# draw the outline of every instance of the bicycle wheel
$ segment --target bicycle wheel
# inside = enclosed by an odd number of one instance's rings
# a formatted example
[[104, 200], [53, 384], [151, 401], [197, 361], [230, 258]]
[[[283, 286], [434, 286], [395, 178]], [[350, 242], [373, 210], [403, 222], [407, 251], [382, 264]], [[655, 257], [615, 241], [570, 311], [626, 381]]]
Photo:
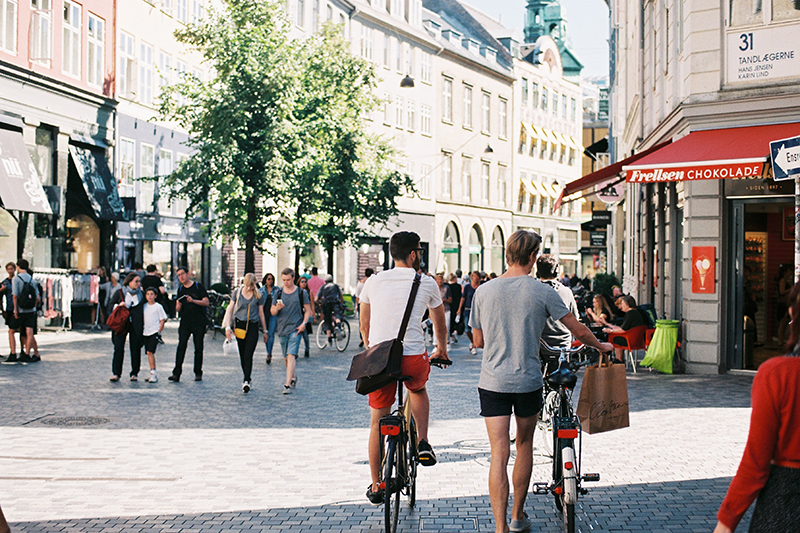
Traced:
[[575, 533], [575, 504], [566, 504], [565, 508], [562, 512], [562, 516], [564, 528], [565, 533]]
[[384, 497], [385, 517], [385, 529], [386, 533], [396, 533], [397, 529], [399, 513], [400, 482], [397, 464], [398, 455], [396, 448], [397, 442], [394, 438], [388, 441], [384, 470], [384, 475], [383, 479], [385, 483]]
[[543, 406], [541, 416], [537, 424], [542, 440], [542, 449], [548, 457], [552, 457], [554, 448], [553, 422], [552, 418], [557, 409], [558, 395], [556, 391], [549, 391], [546, 396]]
[[347, 349], [350, 339], [350, 326], [348, 322], [343, 319], [340, 324], [338, 329], [335, 333], [335, 343], [338, 351], [341, 352], [345, 351]]
[[[574, 533], [575, 525], [575, 505], [578, 495], [576, 475], [576, 471], [573, 465], [573, 469], [569, 471], [562, 470], [564, 477], [562, 484], [563, 491], [561, 496], [562, 502], [562, 509], [561, 507], [563, 525], [566, 533]], [[570, 439], [560, 440], [560, 453], [562, 464], [565, 462], [575, 464], [575, 457], [574, 442]]]
[[411, 509], [415, 506], [416, 494], [416, 481], [418, 461], [417, 458], [417, 433], [415, 420], [411, 417], [409, 427], [409, 439], [407, 445], [407, 452], [406, 456], [407, 466], [407, 488], [408, 504]]
[[324, 326], [325, 326], [324, 322], [320, 322], [317, 328], [316, 335], [316, 344], [319, 349], [324, 349], [327, 345], [327, 335], [324, 330]]

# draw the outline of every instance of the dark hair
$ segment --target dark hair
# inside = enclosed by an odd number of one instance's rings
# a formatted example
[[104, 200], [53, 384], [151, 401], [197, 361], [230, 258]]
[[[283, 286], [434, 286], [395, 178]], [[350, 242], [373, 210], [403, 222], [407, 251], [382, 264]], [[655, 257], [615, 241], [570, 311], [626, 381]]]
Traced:
[[509, 265], [514, 265], [527, 266], [530, 261], [531, 254], [537, 254], [541, 244], [541, 238], [538, 233], [530, 230], [521, 229], [514, 232], [509, 238], [506, 245], [506, 260]]
[[297, 276], [295, 276], [295, 271], [292, 269], [288, 267], [286, 268], [284, 268], [281, 273], [282, 276], [287, 275], [291, 275], [293, 279]]
[[318, 268], [315, 266], [311, 268], [311, 272], [312, 276], [314, 276], [318, 275]]
[[536, 259], [536, 276], [541, 279], [551, 279], [556, 277], [559, 263], [557, 259], [552, 254], [543, 254]]
[[158, 291], [155, 287], [149, 286], [145, 291], [145, 295], [150, 292], [156, 293], [155, 294], [157, 298], [158, 295]]
[[406, 262], [411, 252], [418, 248], [420, 241], [420, 236], [414, 232], [401, 231], [393, 234], [390, 240], [390, 254], [395, 261], [399, 261]]
[[624, 295], [620, 297], [630, 308], [636, 308], [636, 301], [634, 297], [629, 295]]
[[184, 266], [180, 266], [175, 270], [176, 274], [182, 270], [187, 274], [189, 274], [188, 268]]
[[20, 269], [28, 271], [30, 267], [29, 263], [26, 259], [19, 259], [17, 263], [17, 267]]
[[368, 268], [365, 269], [364, 274], [367, 278], [373, 275], [374, 274], [374, 270], [373, 269], [368, 267]]
[[456, 276], [460, 279], [462, 277], [462, 273], [463, 274], [461, 269], [457, 269], [455, 272]]
[[123, 286], [129, 286], [129, 283], [134, 279], [141, 276], [138, 273], [134, 272], [129, 272], [126, 277], [123, 283]]
[[795, 346], [800, 343], [800, 281], [794, 285], [789, 294], [788, 300], [792, 319], [789, 325], [790, 332], [789, 335], [789, 339], [786, 346], [789, 352], [793, 351]]
[[262, 284], [265, 286], [266, 286], [268, 277], [272, 277], [274, 283], [275, 279], [275, 278], [273, 274], [271, 273], [266, 273], [263, 278], [262, 280]]
[[5, 266], [6, 270], [9, 266], [16, 268], [16, 264], [12, 261], [13, 262], [8, 262]]
[[148, 273], [152, 273], [157, 271], [157, 269], [156, 265], [152, 264], [151, 264], [146, 267], [146, 270]]
[[132, 266], [133, 270], [141, 270], [143, 265], [142, 264], [141, 262], [134, 262]]

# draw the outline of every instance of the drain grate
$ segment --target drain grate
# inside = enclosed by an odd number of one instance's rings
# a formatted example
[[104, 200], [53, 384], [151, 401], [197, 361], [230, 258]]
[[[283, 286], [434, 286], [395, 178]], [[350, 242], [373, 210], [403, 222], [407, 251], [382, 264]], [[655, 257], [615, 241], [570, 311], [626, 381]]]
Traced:
[[103, 425], [109, 422], [109, 419], [101, 417], [87, 416], [69, 416], [65, 417], [49, 417], [41, 420], [40, 423], [51, 426], [70, 427], [79, 427]]

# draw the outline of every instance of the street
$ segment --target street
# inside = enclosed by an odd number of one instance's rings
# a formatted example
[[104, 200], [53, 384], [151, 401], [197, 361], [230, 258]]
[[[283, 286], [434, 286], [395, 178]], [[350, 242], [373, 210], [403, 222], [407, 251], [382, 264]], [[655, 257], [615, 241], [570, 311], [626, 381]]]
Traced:
[[[138, 384], [128, 381], [129, 359], [126, 355], [122, 382], [110, 383], [111, 333], [50, 332], [40, 335], [42, 363], [0, 366], [0, 502], [14, 532], [195, 532], [258, 531], [295, 532], [382, 531], [382, 508], [369, 505], [364, 496], [369, 477], [366, 455], [368, 404], [345, 379], [351, 356], [357, 352], [357, 336], [346, 353], [312, 347], [310, 359], [298, 359], [298, 387], [290, 396], [281, 395], [284, 372], [277, 344], [273, 365], [265, 366], [263, 344], [256, 352], [252, 393], [242, 394], [240, 361], [222, 355], [222, 336], [207, 335], [203, 382], [192, 381], [192, 347], [188, 351], [181, 383], [166, 381], [173, 364], [178, 326], [170, 321], [157, 354], [160, 382], [148, 384], [146, 356]], [[578, 523], [579, 531], [712, 531], [716, 513], [741, 457], [749, 424], [751, 375], [657, 375], [644, 369], [637, 374], [628, 373], [631, 428], [583, 437], [583, 472], [600, 472], [601, 481], [579, 500]], [[468, 355], [466, 336], [451, 347], [452, 367], [431, 371], [431, 441], [440, 463], [434, 467], [419, 469], [417, 506], [412, 512], [402, 503], [401, 531], [426, 533], [436, 531], [493, 531], [487, 484], [489, 449], [476, 391], [481, 357]], [[560, 530], [552, 497], [530, 495], [526, 507], [536, 532]], [[550, 465], [547, 457], [536, 455], [533, 481], [547, 481]], [[8, 354], [6, 329], [0, 330], [0, 354]], [[749, 512], [739, 530], [747, 530]]]

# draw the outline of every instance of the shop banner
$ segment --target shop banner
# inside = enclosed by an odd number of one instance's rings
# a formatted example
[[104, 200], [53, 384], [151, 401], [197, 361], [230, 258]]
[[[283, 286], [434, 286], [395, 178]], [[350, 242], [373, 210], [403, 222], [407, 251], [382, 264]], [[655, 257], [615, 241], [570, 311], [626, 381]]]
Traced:
[[699, 294], [715, 294], [715, 246], [709, 246], [701, 247], [695, 246], [692, 249], [692, 293]]
[[753, 176], [759, 176], [762, 172], [764, 158], [755, 161], [737, 162], [722, 162], [714, 164], [710, 162], [685, 163], [669, 165], [657, 168], [645, 169], [640, 168], [627, 170], [626, 175], [626, 181], [634, 183], [649, 183], [714, 179], [746, 178]]

